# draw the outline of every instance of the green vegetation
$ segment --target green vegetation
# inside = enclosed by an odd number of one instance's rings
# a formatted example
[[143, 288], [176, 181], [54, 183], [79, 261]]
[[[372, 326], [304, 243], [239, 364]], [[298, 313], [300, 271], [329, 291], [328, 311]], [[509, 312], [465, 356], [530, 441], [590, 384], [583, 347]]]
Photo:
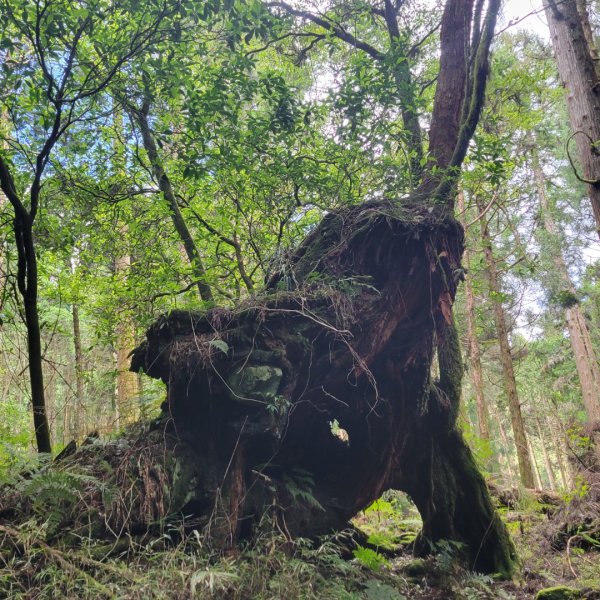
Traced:
[[[600, 1], [550, 1], [544, 10], [551, 26], [570, 25], [547, 40], [501, 20], [499, 1], [335, 0], [325, 3], [244, 0], [0, 0], [0, 598], [442, 599], [600, 598], [600, 202], [598, 176]], [[584, 86], [566, 82], [562, 59], [569, 56], [569, 75], [585, 70]]]

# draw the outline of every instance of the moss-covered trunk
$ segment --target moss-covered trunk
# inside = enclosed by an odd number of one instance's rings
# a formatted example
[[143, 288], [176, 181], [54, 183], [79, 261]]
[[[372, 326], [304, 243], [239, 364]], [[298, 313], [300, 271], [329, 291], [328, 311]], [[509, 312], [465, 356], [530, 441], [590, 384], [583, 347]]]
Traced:
[[[224, 547], [252, 534], [267, 522], [292, 536], [313, 536], [344, 527], [349, 519], [391, 487], [403, 489], [413, 497], [425, 521], [420, 545], [448, 538], [462, 543], [469, 566], [480, 571], [510, 573], [514, 556], [512, 546], [490, 502], [486, 486], [455, 424], [461, 373], [459, 349], [452, 331], [451, 307], [460, 270], [463, 231], [456, 221], [410, 207], [403, 209], [386, 202], [376, 202], [329, 215], [268, 282], [266, 292], [234, 310], [214, 309], [204, 314], [172, 313], [149, 330], [146, 343], [136, 350], [132, 366], [166, 382], [169, 398], [164, 412], [171, 417], [178, 435], [193, 447], [203, 466], [194, 479], [194, 492], [185, 510], [205, 518], [212, 543]], [[431, 364], [436, 350], [440, 349], [441, 382], [431, 379]], [[346, 433], [336, 435], [334, 423]]]
[[[456, 425], [463, 365], [450, 311], [459, 277], [463, 238], [459, 223], [428, 210], [377, 201], [329, 215], [267, 283], [266, 291], [233, 310], [216, 308], [204, 313], [174, 312], [160, 319], [147, 333], [147, 341], [135, 351], [131, 367], [163, 380], [168, 389], [162, 417], [126, 438], [103, 445], [89, 443], [70, 456], [61, 457], [49, 479], [61, 493], [47, 492], [48, 477], [41, 476], [0, 494], [0, 521], [26, 520], [32, 511], [51, 516], [48, 538], [82, 535], [111, 539], [145, 535], [173, 516], [184, 519], [215, 550], [223, 550], [272, 527], [289, 536], [316, 536], [344, 528], [350, 519], [391, 487], [409, 492], [424, 519], [417, 549], [425, 552], [443, 540], [452, 540], [469, 567], [482, 572], [510, 574], [514, 560], [513, 547], [490, 502], [487, 488]], [[441, 379], [433, 380], [430, 369], [437, 351]], [[85, 467], [85, 477], [71, 475], [71, 466]]]

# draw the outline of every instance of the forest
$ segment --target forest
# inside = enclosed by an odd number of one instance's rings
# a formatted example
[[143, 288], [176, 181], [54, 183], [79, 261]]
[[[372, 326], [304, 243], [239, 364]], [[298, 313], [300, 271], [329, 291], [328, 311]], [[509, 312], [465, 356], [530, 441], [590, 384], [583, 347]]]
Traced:
[[600, 600], [600, 1], [429, 0], [0, 0], [0, 599], [415, 599]]

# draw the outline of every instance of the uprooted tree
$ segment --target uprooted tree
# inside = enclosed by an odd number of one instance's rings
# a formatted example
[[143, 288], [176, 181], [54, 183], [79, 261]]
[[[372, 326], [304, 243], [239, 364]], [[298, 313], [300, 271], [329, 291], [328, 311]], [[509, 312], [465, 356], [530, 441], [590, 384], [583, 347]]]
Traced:
[[[441, 34], [442, 57], [430, 134], [430, 161], [420, 186], [407, 199], [370, 202], [328, 215], [268, 280], [264, 292], [232, 310], [215, 308], [203, 314], [173, 313], [158, 321], [147, 333], [147, 341], [135, 351], [131, 367], [163, 380], [169, 392], [164, 411], [172, 434], [194, 454], [193, 491], [187, 498], [187, 511], [204, 518], [213, 543], [224, 547], [252, 534], [266, 520], [290, 536], [313, 536], [344, 527], [350, 518], [391, 487], [409, 492], [422, 514], [424, 525], [417, 547], [423, 549], [443, 538], [462, 541], [469, 565], [479, 571], [510, 573], [514, 558], [512, 545], [491, 504], [486, 486], [456, 425], [462, 372], [460, 352], [452, 317], [452, 302], [462, 273], [463, 230], [451, 215], [456, 180], [483, 102], [488, 55], [499, 3], [490, 2], [484, 18], [481, 2], [449, 0], [444, 11]], [[431, 371], [436, 354], [440, 378], [433, 382]], [[346, 434], [336, 436], [332, 424], [339, 425]]]
[[[135, 350], [131, 368], [161, 379], [168, 387], [163, 416], [134, 441], [105, 447], [103, 466], [91, 471], [99, 478], [111, 477], [123, 493], [106, 499], [96, 487], [89, 492], [85, 507], [98, 515], [80, 526], [95, 522], [94, 535], [136, 533], [172, 513], [187, 514], [215, 548], [226, 548], [266, 527], [276, 527], [287, 536], [315, 536], [346, 527], [349, 519], [391, 487], [408, 492], [423, 517], [423, 529], [415, 547], [424, 552], [442, 538], [462, 542], [466, 564], [477, 571], [510, 574], [514, 563], [514, 548], [490, 500], [486, 485], [456, 425], [462, 373], [460, 352], [452, 316], [452, 302], [463, 273], [460, 262], [463, 249], [463, 230], [452, 215], [456, 181], [483, 103], [489, 49], [500, 2], [474, 0], [447, 0], [442, 22], [440, 70], [430, 132], [429, 161], [417, 190], [404, 199], [372, 201], [327, 215], [267, 282], [264, 291], [233, 309], [215, 308], [203, 313], [174, 312], [162, 318], [147, 333], [147, 341]], [[86, 446], [64, 461], [91, 462], [95, 447]], [[437, 356], [440, 378], [432, 378], [432, 364]], [[335, 435], [334, 423], [345, 431], [345, 436]]]

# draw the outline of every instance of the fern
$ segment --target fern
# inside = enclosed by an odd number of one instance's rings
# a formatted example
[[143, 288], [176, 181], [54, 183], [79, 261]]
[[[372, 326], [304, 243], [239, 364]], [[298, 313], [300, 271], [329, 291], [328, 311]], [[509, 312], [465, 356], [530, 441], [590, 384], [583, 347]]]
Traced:
[[294, 468], [289, 475], [284, 475], [283, 481], [286, 489], [296, 503], [303, 502], [319, 510], [325, 510], [313, 494], [313, 490], [315, 485], [314, 479], [311, 473], [302, 469]]
[[33, 512], [39, 518], [47, 522], [48, 535], [52, 536], [70, 515], [78, 501], [84, 488], [89, 485], [100, 485], [95, 478], [85, 474], [54, 469], [44, 469], [33, 472], [28, 478], [22, 477], [16, 486], [17, 490], [30, 501]]
[[378, 571], [385, 567], [389, 566], [389, 561], [386, 560], [384, 556], [374, 550], [360, 546], [353, 551], [354, 556], [361, 564], [374, 571]]

